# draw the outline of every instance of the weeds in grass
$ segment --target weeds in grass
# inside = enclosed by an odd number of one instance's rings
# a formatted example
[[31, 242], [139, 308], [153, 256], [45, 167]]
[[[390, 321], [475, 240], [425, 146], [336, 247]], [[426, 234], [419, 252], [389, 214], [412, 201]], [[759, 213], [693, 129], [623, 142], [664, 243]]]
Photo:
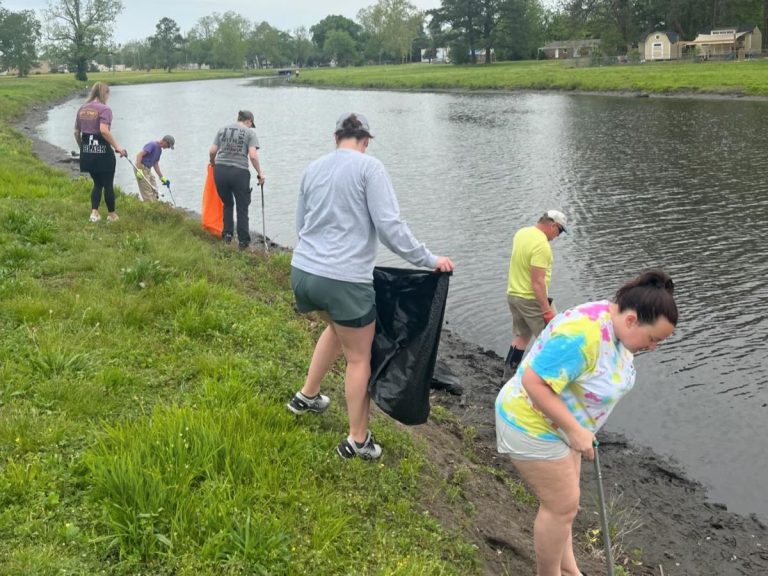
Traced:
[[[629, 551], [626, 547], [626, 540], [628, 536], [641, 528], [644, 524], [640, 508], [642, 502], [638, 500], [628, 505], [624, 500], [624, 493], [614, 486], [606, 494], [606, 510], [608, 515], [612, 554], [615, 560], [620, 563], [616, 566], [622, 569], [624, 574], [629, 574], [629, 565], [638, 565], [643, 564], [636, 551]], [[587, 551], [594, 556], [605, 559], [602, 529], [599, 524], [599, 513], [595, 512], [595, 527], [588, 529], [585, 540]], [[599, 503], [593, 503], [595, 510], [599, 510]], [[615, 572], [619, 575], [623, 572]]]
[[133, 266], [121, 269], [120, 274], [123, 281], [129, 287], [144, 289], [149, 287], [158, 286], [166, 282], [170, 275], [170, 270], [163, 267], [159, 261], [144, 257], [138, 257]]

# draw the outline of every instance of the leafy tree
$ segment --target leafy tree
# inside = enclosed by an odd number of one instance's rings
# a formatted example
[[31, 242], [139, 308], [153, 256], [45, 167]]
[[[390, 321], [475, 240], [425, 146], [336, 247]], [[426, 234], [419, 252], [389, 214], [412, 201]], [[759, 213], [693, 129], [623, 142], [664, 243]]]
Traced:
[[121, 61], [127, 66], [135, 70], [139, 70], [147, 68], [151, 68], [152, 59], [151, 52], [151, 47], [148, 40], [129, 41], [121, 47], [120, 54]]
[[768, 0], [763, 0], [762, 26], [763, 42], [763, 50], [768, 50]]
[[[313, 44], [326, 55], [325, 44], [328, 36], [331, 31], [344, 31], [352, 39], [355, 45], [355, 53], [362, 52], [365, 43], [364, 38], [364, 32], [362, 27], [354, 21], [339, 15], [330, 15], [325, 18], [310, 28]], [[346, 39], [342, 39], [338, 36], [334, 41], [334, 43], [346, 44]]]
[[235, 12], [229, 11], [219, 17], [214, 39], [213, 50], [213, 60], [216, 66], [233, 69], [240, 69], [245, 65], [248, 46], [247, 44], [251, 26], [248, 20]]
[[216, 38], [216, 33], [219, 19], [217, 14], [201, 17], [187, 35], [187, 47], [191, 60], [199, 65], [213, 65], [213, 49]]
[[[502, 6], [502, 15], [495, 34], [495, 44], [500, 59], [511, 60], [534, 58], [538, 55], [538, 48], [548, 39], [547, 32], [547, 12], [538, 0], [506, 0]], [[568, 36], [561, 36], [557, 39], [561, 39]]]
[[355, 41], [348, 32], [341, 30], [331, 30], [327, 33], [323, 47], [323, 52], [328, 60], [334, 60], [339, 66], [346, 66], [355, 62], [358, 53], [357, 46]]
[[357, 15], [357, 19], [360, 23], [366, 35], [366, 40], [364, 50], [366, 58], [373, 60], [377, 60], [380, 65], [385, 52], [386, 36], [386, 26], [383, 2], [380, 2], [376, 4], [360, 10]]
[[36, 59], [37, 44], [41, 35], [41, 26], [33, 11], [27, 10], [16, 12], [10, 11], [0, 8], [0, 59], [5, 67], [17, 69], [19, 78], [27, 75]]
[[254, 28], [249, 37], [248, 58], [249, 63], [257, 67], [274, 66], [282, 66], [290, 63], [291, 39], [288, 34], [273, 27], [266, 22], [262, 22]]
[[420, 33], [424, 20], [423, 13], [417, 10], [415, 6], [406, 0], [379, 0], [379, 4], [382, 6], [384, 17], [385, 45], [388, 50], [398, 55], [401, 62], [405, 61], [410, 54], [412, 42]]
[[440, 9], [434, 11], [434, 17], [439, 25], [443, 23], [450, 25], [455, 34], [451, 42], [452, 60], [457, 63], [463, 63], [468, 60], [476, 64], [476, 49], [479, 45], [481, 16], [480, 9], [480, 0], [442, 0]]
[[291, 50], [293, 61], [300, 67], [307, 65], [312, 57], [313, 49], [313, 45], [306, 27], [302, 26], [294, 30], [292, 41], [292, 50]]
[[183, 41], [178, 24], [172, 18], [164, 17], [156, 25], [156, 34], [150, 38], [150, 44], [156, 50], [164, 68], [170, 73], [172, 69], [177, 63], [177, 57]]
[[44, 12], [48, 27], [47, 35], [52, 43], [56, 44], [67, 53], [76, 70], [76, 78], [83, 81], [87, 80], [88, 63], [104, 45], [108, 45], [112, 37], [112, 29], [117, 15], [122, 12], [123, 6], [121, 0], [50, 0], [48, 7]]

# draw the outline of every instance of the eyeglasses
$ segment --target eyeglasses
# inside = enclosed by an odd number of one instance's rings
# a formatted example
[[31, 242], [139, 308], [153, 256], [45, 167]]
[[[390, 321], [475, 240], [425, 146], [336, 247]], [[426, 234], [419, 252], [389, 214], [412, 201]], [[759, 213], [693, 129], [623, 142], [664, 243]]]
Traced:
[[557, 224], [556, 224], [559, 234], [561, 234], [565, 232], [565, 230], [561, 225]]

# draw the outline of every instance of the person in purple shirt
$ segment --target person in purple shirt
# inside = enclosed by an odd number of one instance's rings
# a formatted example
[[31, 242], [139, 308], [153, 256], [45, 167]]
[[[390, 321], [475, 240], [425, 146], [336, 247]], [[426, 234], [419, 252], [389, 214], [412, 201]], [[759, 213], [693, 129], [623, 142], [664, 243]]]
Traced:
[[97, 222], [101, 220], [99, 209], [102, 192], [108, 209], [107, 221], [112, 222], [119, 220], [115, 210], [114, 179], [116, 163], [115, 152], [124, 157], [128, 154], [119, 144], [111, 132], [112, 110], [107, 104], [110, 90], [106, 83], [98, 82], [93, 85], [86, 103], [78, 109], [74, 129], [75, 139], [80, 149], [80, 171], [89, 173], [93, 181], [90, 222]]
[[138, 182], [140, 195], [144, 201], [158, 201], [158, 196], [156, 182], [152, 172], [153, 167], [163, 185], [170, 188], [170, 180], [164, 176], [160, 168], [159, 161], [164, 149], [174, 149], [175, 141], [174, 137], [170, 135], [165, 135], [159, 140], [148, 142], [140, 151], [136, 157], [136, 177]]

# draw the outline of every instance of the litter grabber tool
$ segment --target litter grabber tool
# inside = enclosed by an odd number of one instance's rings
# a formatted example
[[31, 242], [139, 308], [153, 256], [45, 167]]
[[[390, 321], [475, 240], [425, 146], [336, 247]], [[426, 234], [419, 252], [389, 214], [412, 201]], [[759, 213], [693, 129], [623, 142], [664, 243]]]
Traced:
[[261, 195], [262, 219], [262, 234], [264, 245], [265, 253], [268, 253], [268, 243], [265, 230], [265, 211], [264, 190], [264, 186], [263, 182], [259, 184]]
[[166, 177], [162, 177], [161, 180], [162, 183], [167, 189], [171, 198], [173, 206], [176, 207], [175, 199], [174, 198], [171, 189], [170, 180]]
[[598, 450], [599, 442], [595, 439], [593, 443], [594, 451], [594, 465], [596, 477], [601, 522], [603, 539], [605, 555], [607, 567], [607, 576], [614, 576], [614, 566], [610, 536], [608, 518], [603, 487], [601, 470]]

